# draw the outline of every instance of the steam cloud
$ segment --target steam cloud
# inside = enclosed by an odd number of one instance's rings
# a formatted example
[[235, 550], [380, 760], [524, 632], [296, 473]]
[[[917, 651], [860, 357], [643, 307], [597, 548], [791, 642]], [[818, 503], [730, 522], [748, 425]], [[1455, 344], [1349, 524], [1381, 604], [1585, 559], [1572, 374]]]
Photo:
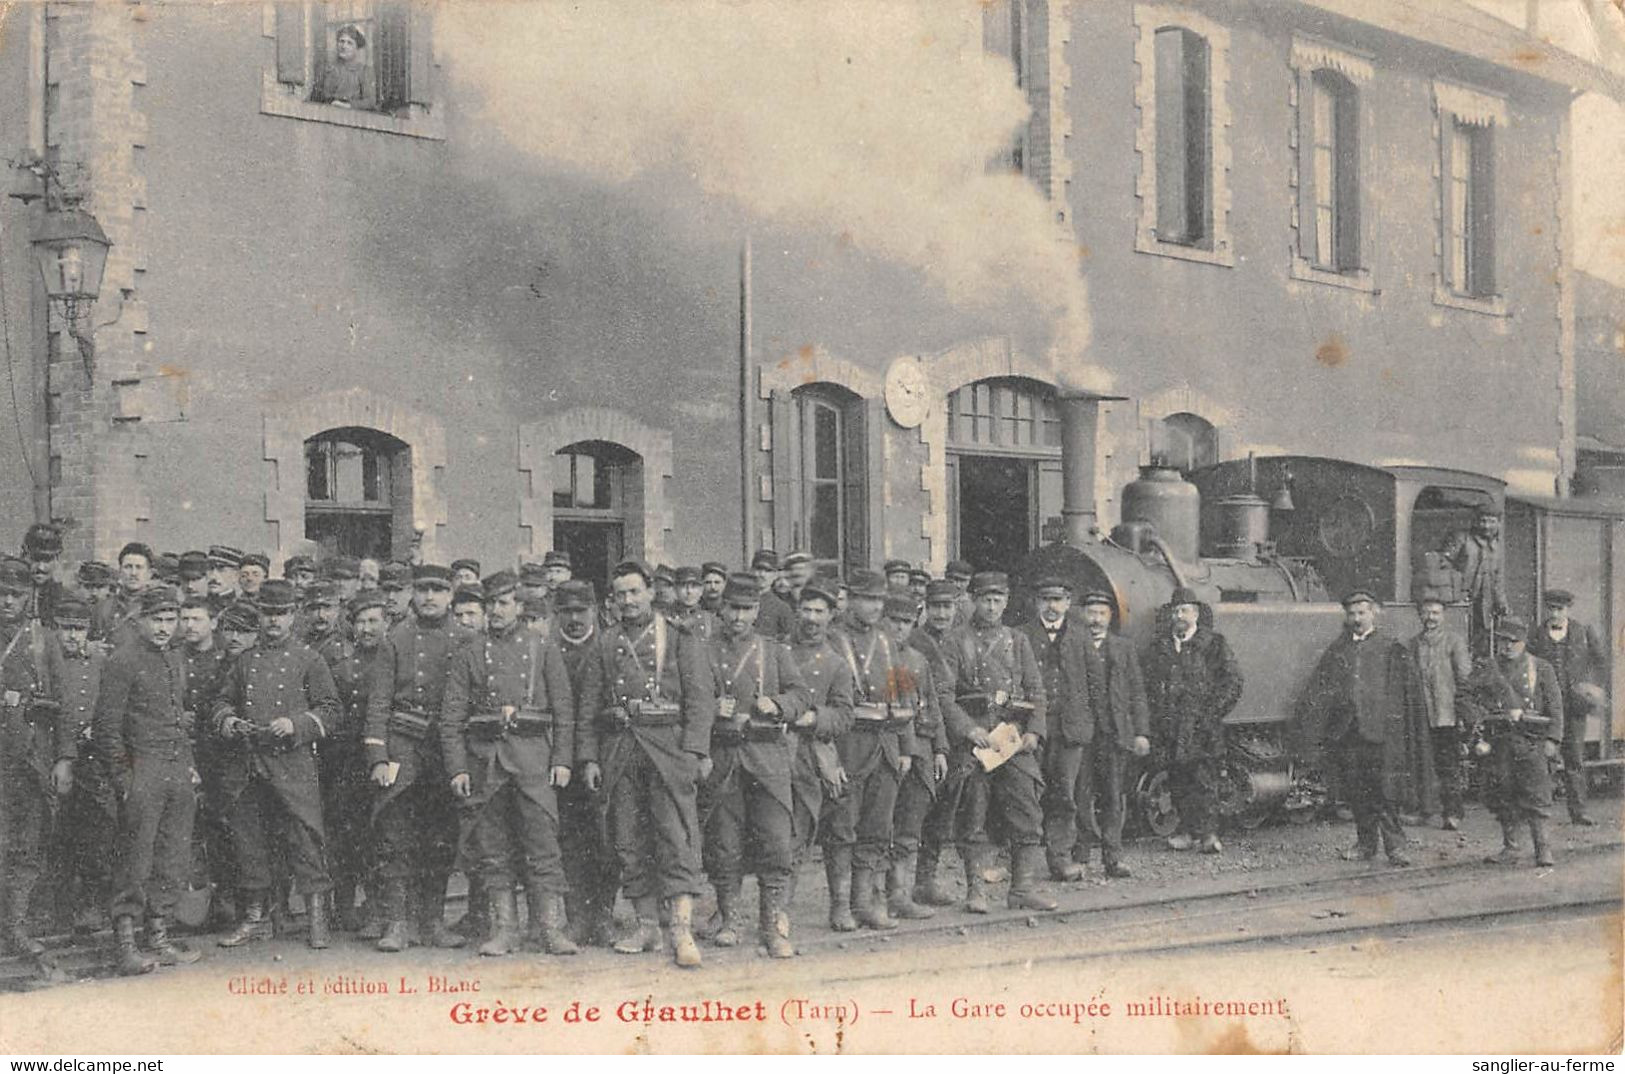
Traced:
[[974, 0], [895, 3], [884, 0], [634, 2], [603, 0], [582, 4], [457, 2], [443, 6], [438, 31], [448, 73], [476, 88], [483, 112], [479, 119], [545, 168], [575, 171], [613, 182], [660, 174], [684, 174], [707, 196], [731, 199], [750, 217], [772, 227], [842, 238], [860, 251], [917, 269], [957, 305], [1029, 320], [1034, 312], [1051, 326], [1049, 347], [1058, 375], [1081, 388], [1106, 389], [1106, 373], [1082, 361], [1090, 336], [1086, 290], [1073, 243], [1062, 238], [1043, 193], [1021, 175], [988, 173], [986, 162], [1007, 145], [1029, 112], [1009, 61], [981, 49], [982, 6]]

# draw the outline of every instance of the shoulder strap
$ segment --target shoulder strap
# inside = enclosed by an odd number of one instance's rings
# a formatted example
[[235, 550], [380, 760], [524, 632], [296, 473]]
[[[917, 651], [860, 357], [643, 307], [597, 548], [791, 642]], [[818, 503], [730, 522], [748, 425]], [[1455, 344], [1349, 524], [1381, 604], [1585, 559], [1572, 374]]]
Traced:
[[528, 670], [529, 679], [527, 686], [525, 705], [530, 708], [536, 707], [535, 702], [537, 687], [537, 682], [543, 678], [542, 667], [543, 651], [541, 643], [543, 638], [534, 633], [528, 633]]
[[654, 619], [653, 629], [655, 652], [654, 685], [654, 693], [656, 697], [660, 696], [663, 689], [663, 672], [665, 663], [667, 638], [666, 623], [664, 616], [657, 612]]

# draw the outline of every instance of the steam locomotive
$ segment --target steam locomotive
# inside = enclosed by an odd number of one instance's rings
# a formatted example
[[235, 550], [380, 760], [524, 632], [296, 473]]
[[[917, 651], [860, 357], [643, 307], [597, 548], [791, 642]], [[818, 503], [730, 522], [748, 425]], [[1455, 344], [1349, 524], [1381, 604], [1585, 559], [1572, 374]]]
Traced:
[[[1412, 601], [1424, 588], [1445, 600], [1449, 628], [1465, 633], [1467, 608], [1460, 580], [1438, 553], [1453, 532], [1470, 529], [1480, 507], [1504, 513], [1508, 587], [1515, 613], [1534, 618], [1543, 587], [1560, 584], [1595, 602], [1574, 611], [1619, 643], [1625, 578], [1625, 504], [1511, 497], [1500, 479], [1460, 470], [1412, 465], [1372, 466], [1313, 456], [1272, 456], [1219, 463], [1184, 476], [1172, 468], [1151, 465], [1123, 490], [1120, 525], [1086, 542], [1048, 544], [1033, 552], [1011, 579], [1018, 593], [1027, 593], [1042, 576], [1063, 576], [1078, 590], [1100, 589], [1114, 596], [1116, 628], [1144, 649], [1158, 628], [1157, 616], [1175, 586], [1190, 586], [1213, 608], [1214, 627], [1226, 635], [1246, 679], [1242, 699], [1227, 719], [1231, 748], [1220, 786], [1219, 811], [1234, 823], [1251, 828], [1278, 814], [1295, 823], [1310, 820], [1325, 801], [1316, 733], [1299, 725], [1300, 698], [1320, 655], [1341, 629], [1343, 612], [1336, 596], [1359, 584], [1379, 596], [1401, 637], [1410, 630]], [[1134, 796], [1138, 818], [1156, 834], [1170, 834], [1178, 825], [1164, 772], [1151, 764], [1138, 775]], [[1625, 732], [1609, 704], [1588, 730], [1588, 764], [1615, 771], [1625, 758]], [[1609, 696], [1624, 697], [1625, 660], [1614, 658]]]

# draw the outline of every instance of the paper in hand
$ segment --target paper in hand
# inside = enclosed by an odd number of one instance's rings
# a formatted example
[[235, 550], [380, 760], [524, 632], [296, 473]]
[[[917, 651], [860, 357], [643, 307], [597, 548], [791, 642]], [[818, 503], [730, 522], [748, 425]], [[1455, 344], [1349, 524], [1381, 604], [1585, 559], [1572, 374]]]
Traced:
[[989, 746], [974, 748], [972, 753], [981, 764], [985, 772], [990, 772], [999, 767], [1021, 750], [1022, 731], [1017, 725], [1007, 722], [1002, 722], [989, 733]]

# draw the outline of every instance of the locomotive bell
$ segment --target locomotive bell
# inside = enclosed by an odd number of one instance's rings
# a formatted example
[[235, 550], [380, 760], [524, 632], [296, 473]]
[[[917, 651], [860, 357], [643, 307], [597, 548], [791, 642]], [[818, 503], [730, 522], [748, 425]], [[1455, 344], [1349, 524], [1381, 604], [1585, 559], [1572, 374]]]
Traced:
[[1181, 563], [1196, 563], [1199, 552], [1200, 495], [1195, 485], [1186, 481], [1177, 470], [1161, 465], [1141, 467], [1141, 476], [1124, 487], [1121, 503], [1121, 517], [1124, 523], [1141, 522], [1148, 523]]

